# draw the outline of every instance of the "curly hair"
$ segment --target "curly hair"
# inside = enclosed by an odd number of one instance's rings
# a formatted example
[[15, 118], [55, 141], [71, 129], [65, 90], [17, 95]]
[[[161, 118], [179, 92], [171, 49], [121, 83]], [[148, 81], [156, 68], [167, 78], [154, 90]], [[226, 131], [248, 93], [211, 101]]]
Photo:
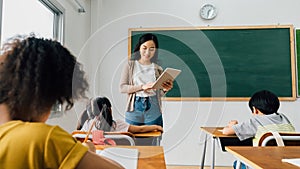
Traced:
[[81, 98], [86, 98], [85, 93], [88, 88], [88, 83], [85, 78], [85, 74], [81, 67], [81, 64], [77, 62], [75, 57], [71, 54], [69, 50], [64, 47], [58, 42], [53, 40], [33, 37], [35, 36], [23, 37], [17, 36], [7, 41], [3, 46], [1, 57], [4, 57], [3, 61], [0, 66], [0, 104], [5, 103], [8, 107], [10, 114], [12, 120], [35, 121], [47, 111], [57, 102], [62, 104], [66, 102], [65, 110], [68, 110], [72, 108], [74, 104], [74, 100]]

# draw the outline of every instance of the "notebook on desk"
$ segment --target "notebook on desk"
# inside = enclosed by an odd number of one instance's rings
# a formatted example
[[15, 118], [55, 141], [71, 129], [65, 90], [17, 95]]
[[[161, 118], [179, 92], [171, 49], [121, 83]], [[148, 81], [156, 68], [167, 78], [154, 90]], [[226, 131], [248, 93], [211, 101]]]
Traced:
[[282, 162], [286, 162], [294, 165], [300, 167], [300, 158], [292, 158], [290, 159], [282, 159]]
[[108, 147], [110, 148], [106, 148], [103, 150], [96, 150], [96, 153], [100, 155], [104, 156], [117, 162], [127, 169], [137, 169], [138, 155], [138, 149], [130, 148]]

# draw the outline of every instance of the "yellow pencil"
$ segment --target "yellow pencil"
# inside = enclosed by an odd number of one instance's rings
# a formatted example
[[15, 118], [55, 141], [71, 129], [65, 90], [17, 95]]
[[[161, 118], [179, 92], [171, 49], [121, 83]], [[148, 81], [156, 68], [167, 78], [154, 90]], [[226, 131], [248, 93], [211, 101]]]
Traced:
[[84, 143], [87, 142], [88, 139], [93, 127], [94, 127], [96, 120], [96, 118], [95, 118], [92, 123], [86, 136], [84, 142], [83, 140]]

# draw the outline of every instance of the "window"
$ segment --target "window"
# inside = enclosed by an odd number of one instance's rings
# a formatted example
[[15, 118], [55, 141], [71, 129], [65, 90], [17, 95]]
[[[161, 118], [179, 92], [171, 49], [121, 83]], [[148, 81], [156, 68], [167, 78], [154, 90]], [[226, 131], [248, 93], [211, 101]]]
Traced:
[[55, 39], [63, 43], [63, 15], [64, 9], [54, 0], [25, 0], [0, 0], [2, 5], [2, 9], [1, 32], [1, 44], [8, 38], [18, 34], [21, 35], [27, 35], [33, 33], [38, 37], [42, 37]]
[[[63, 43], [63, 17], [64, 9], [59, 4], [56, 0], [0, 0], [0, 9], [2, 9], [0, 13], [0, 25], [1, 45], [9, 38], [16, 35], [28, 35], [34, 33], [38, 37], [42, 37], [46, 38], [55, 39]], [[52, 108], [51, 113], [51, 117], [58, 117], [62, 115], [62, 106], [59, 104], [55, 104]]]

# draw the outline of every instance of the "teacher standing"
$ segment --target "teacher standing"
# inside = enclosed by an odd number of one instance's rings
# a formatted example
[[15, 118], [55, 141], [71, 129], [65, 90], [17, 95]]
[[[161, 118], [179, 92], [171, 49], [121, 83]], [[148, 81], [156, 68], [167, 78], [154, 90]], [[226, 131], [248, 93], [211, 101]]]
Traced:
[[120, 89], [121, 93], [128, 93], [125, 117], [126, 122], [133, 125], [158, 125], [163, 126], [162, 112], [161, 107], [161, 96], [162, 96], [173, 87], [173, 81], [167, 81], [162, 84], [163, 89], [152, 89], [152, 85], [160, 75], [163, 71], [162, 67], [157, 64], [158, 58], [158, 42], [157, 38], [154, 34], [148, 33], [141, 36], [139, 40], [134, 49], [131, 59], [125, 65], [121, 75], [120, 85]]

